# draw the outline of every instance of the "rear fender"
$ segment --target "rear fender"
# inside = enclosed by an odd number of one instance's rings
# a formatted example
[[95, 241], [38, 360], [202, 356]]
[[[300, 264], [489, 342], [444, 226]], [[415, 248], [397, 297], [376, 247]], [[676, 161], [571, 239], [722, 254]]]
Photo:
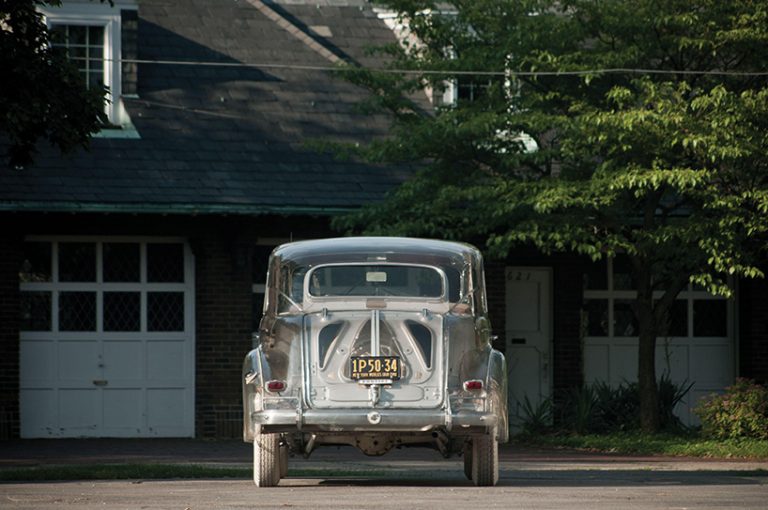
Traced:
[[488, 360], [488, 371], [485, 382], [485, 387], [488, 388], [488, 402], [489, 410], [498, 416], [499, 420], [498, 432], [499, 436], [499, 442], [506, 443], [509, 438], [508, 415], [508, 399], [507, 395], [508, 391], [506, 363], [504, 355], [495, 349], [491, 349]]
[[243, 420], [244, 425], [243, 430], [243, 439], [247, 442], [252, 442], [254, 435], [254, 424], [252, 418], [252, 413], [263, 410], [262, 402], [264, 382], [272, 379], [270, 366], [265, 357], [261, 345], [248, 353], [245, 357], [242, 370]]

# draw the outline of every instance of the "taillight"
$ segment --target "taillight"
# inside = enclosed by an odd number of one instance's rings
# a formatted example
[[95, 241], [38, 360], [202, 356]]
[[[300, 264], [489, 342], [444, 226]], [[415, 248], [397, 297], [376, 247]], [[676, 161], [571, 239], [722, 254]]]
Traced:
[[283, 391], [286, 387], [285, 381], [279, 380], [271, 380], [266, 383], [266, 387], [267, 391], [274, 393], [278, 393]]
[[464, 390], [469, 391], [478, 391], [483, 389], [483, 381], [481, 380], [468, 380], [463, 383]]

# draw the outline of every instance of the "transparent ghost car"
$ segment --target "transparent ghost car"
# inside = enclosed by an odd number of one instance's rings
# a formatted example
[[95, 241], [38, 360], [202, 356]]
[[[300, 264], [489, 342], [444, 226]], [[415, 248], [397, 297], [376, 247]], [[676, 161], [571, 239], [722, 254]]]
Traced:
[[276, 486], [286, 474], [290, 454], [310, 455], [316, 448], [331, 445], [352, 445], [367, 455], [378, 456], [400, 447], [425, 447], [437, 449], [446, 457], [463, 454], [465, 475], [479, 486], [492, 486], [498, 482], [498, 444], [508, 441], [506, 372], [504, 356], [492, 348], [481, 253], [471, 245], [425, 239], [360, 237], [295, 242], [277, 247], [270, 257], [264, 311], [253, 350], [245, 358], [243, 370], [244, 440], [253, 443], [253, 480], [258, 487]]

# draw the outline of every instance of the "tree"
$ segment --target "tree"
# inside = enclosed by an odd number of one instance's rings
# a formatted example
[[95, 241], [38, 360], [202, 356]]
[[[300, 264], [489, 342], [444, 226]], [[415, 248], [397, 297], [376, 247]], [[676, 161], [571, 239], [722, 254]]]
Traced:
[[0, 146], [4, 151], [3, 158], [12, 168], [21, 168], [32, 163], [38, 140], [46, 140], [64, 152], [71, 150], [78, 146], [86, 146], [92, 134], [98, 131], [106, 121], [104, 110], [105, 91], [102, 87], [88, 90], [74, 63], [70, 62], [63, 53], [52, 48], [49, 43], [49, 34], [42, 15], [37, 9], [43, 5], [60, 6], [60, 0], [0, 0], [0, 66], [3, 76], [0, 80]]
[[[417, 42], [385, 49], [392, 57], [391, 68], [410, 71], [401, 73], [356, 69], [345, 71], [348, 78], [374, 92], [370, 106], [389, 110], [395, 115], [390, 138], [364, 147], [360, 152], [375, 161], [419, 161], [422, 169], [384, 201], [337, 221], [338, 226], [354, 231], [460, 238], [485, 238], [490, 251], [504, 257], [517, 245], [534, 245], [544, 252], [571, 251], [597, 260], [626, 252], [639, 293], [633, 307], [639, 326], [638, 379], [641, 396], [641, 426], [649, 432], [659, 429], [655, 364], [656, 338], [664, 331], [675, 296], [691, 282], [729, 296], [728, 276], [761, 277], [755, 258], [766, 243], [768, 195], [768, 3], [745, 0], [461, 0], [441, 12], [439, 3], [423, 0], [393, 0], [386, 3], [406, 21]], [[439, 93], [451, 80], [475, 84], [475, 99], [440, 108], [432, 115], [422, 115], [410, 97], [426, 85]]]

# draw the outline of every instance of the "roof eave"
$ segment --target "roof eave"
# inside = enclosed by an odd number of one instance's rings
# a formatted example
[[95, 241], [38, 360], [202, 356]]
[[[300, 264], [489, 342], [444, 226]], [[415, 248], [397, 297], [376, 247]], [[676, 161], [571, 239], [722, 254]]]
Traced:
[[115, 203], [80, 202], [0, 201], [0, 212], [87, 213], [159, 214], [166, 215], [237, 215], [250, 216], [273, 215], [297, 215], [330, 216], [342, 214], [353, 211], [358, 208], [354, 206], [316, 206], [241, 204], [181, 204], [177, 203], [167, 204]]

